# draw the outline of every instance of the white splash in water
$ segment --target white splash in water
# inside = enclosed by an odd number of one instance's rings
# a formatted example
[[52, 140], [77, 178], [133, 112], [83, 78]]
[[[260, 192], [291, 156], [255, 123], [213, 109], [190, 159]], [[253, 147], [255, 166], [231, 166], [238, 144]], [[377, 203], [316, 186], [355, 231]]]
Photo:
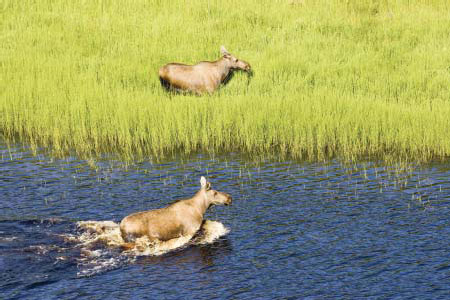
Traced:
[[[118, 249], [122, 250], [122, 247], [128, 245], [121, 237], [119, 224], [111, 221], [81, 221], [76, 224], [81, 233], [77, 235], [66, 235], [65, 240], [78, 244], [81, 248], [81, 256], [78, 260], [79, 271], [77, 275], [81, 277], [89, 276], [115, 268], [119, 266], [125, 261], [132, 261], [138, 256], [155, 256], [162, 255], [176, 249], [189, 245], [202, 245], [212, 243], [219, 238], [227, 234], [230, 231], [220, 222], [206, 220], [202, 226], [200, 233], [193, 238], [193, 236], [185, 236], [167, 241], [151, 241], [146, 237], [137, 238], [133, 247], [114, 256], [110, 249]], [[97, 249], [99, 244], [105, 245], [108, 249]]]
[[11, 242], [17, 240], [18, 240], [18, 238], [13, 236], [14, 237], [0, 237], [0, 242]]
[[206, 220], [202, 226], [202, 234], [200, 234], [199, 238], [194, 240], [193, 244], [210, 244], [212, 243], [219, 238], [229, 233], [229, 229], [225, 227], [222, 223], [216, 221], [212, 221]]
[[112, 221], [81, 221], [77, 223], [77, 227], [81, 230], [81, 234], [78, 236], [72, 236], [76, 240], [87, 246], [100, 242], [104, 243], [107, 246], [121, 246], [124, 242], [121, 236], [119, 224]]

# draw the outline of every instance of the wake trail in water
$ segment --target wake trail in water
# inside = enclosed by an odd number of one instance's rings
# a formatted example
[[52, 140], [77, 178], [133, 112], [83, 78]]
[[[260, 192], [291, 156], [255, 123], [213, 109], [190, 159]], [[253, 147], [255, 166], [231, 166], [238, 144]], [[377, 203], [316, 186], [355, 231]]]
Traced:
[[142, 237], [135, 240], [135, 246], [123, 252], [123, 246], [127, 245], [121, 236], [119, 224], [112, 221], [83, 221], [77, 222], [77, 234], [67, 234], [63, 236], [67, 242], [74, 243], [76, 247], [80, 248], [80, 258], [78, 258], [78, 277], [91, 276], [109, 270], [114, 269], [128, 262], [133, 262], [138, 256], [157, 256], [162, 255], [174, 250], [193, 245], [202, 245], [214, 243], [219, 238], [227, 234], [229, 231], [221, 222], [206, 220], [199, 231], [195, 236], [182, 236], [178, 238], [167, 241], [151, 241], [146, 237]]

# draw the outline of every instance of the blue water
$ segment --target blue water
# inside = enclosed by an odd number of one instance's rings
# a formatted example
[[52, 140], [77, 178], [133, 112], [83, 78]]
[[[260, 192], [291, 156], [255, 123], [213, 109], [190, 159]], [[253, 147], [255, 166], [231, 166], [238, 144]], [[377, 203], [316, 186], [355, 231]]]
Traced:
[[[335, 162], [327, 164], [292, 162], [267, 162], [256, 164], [247, 162], [236, 154], [213, 159], [207, 156], [195, 156], [190, 159], [127, 165], [113, 161], [98, 162], [95, 170], [87, 162], [75, 158], [56, 160], [43, 155], [33, 156], [25, 149], [8, 149], [1, 143], [0, 148], [0, 299], [208, 299], [272, 299], [381, 298], [448, 299], [450, 290], [450, 163], [431, 164], [399, 172], [393, 167], [366, 163], [347, 168]], [[90, 220], [118, 222], [132, 212], [162, 207], [176, 199], [189, 197], [197, 192], [201, 175], [207, 176], [215, 189], [233, 195], [233, 205], [229, 207], [214, 207], [204, 217], [221, 223], [231, 231], [211, 244], [186, 246], [159, 256], [124, 257], [120, 251], [100, 243], [90, 252], [66, 237], [81, 235], [77, 222]]]

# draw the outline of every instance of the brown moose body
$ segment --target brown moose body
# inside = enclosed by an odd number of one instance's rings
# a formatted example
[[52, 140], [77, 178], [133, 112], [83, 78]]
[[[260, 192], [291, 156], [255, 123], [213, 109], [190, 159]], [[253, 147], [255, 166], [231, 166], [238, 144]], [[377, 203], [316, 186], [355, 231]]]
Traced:
[[169, 90], [192, 92], [197, 94], [210, 93], [214, 92], [222, 83], [226, 83], [231, 76], [234, 70], [242, 70], [251, 74], [251, 67], [247, 62], [238, 59], [232, 55], [221, 45], [221, 52], [222, 56], [219, 60], [211, 62], [203, 61], [195, 65], [188, 65], [177, 63], [170, 63], [165, 65], [159, 69], [159, 76], [162, 86]]
[[202, 176], [200, 181], [201, 183], [201, 189], [191, 198], [178, 201], [166, 207], [158, 209], [140, 212], [132, 214], [126, 217], [121, 221], [120, 226], [121, 235], [125, 242], [132, 242], [136, 238], [145, 236], [151, 240], [165, 241], [183, 236], [193, 236], [201, 227], [203, 220], [203, 216], [207, 209], [212, 205], [218, 205], [220, 204], [227, 205], [231, 204], [232, 200], [231, 196], [225, 193], [216, 191], [211, 189], [211, 184]]

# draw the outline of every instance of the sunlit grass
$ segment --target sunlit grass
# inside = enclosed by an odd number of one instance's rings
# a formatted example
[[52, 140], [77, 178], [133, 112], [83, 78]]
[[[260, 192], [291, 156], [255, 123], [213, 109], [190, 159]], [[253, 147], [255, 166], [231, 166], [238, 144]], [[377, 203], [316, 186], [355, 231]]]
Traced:
[[[270, 155], [319, 160], [337, 157], [347, 160], [368, 157], [425, 161], [450, 156], [450, 3], [445, 0], [413, 1], [307, 1], [106, 1], [6, 1], [1, 8], [0, 59], [1, 76], [0, 101], [0, 133], [8, 140], [17, 140], [50, 149], [57, 156], [73, 151], [84, 157], [109, 153], [128, 159], [152, 157], [157, 158], [178, 153], [240, 151], [256, 156]], [[234, 55], [249, 62], [256, 73], [250, 82], [244, 74], [237, 74], [228, 85], [211, 96], [169, 95], [160, 86], [156, 71], [164, 64], [173, 61], [189, 63], [217, 59], [222, 43]]]

